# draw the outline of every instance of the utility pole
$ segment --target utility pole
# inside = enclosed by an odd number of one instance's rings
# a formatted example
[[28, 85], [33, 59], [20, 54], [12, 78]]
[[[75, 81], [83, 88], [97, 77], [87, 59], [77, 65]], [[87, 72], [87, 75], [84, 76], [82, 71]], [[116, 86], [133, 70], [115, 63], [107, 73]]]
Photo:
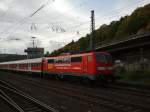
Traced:
[[94, 34], [95, 26], [95, 19], [94, 10], [92, 10], [91, 13], [91, 30], [90, 43], [90, 50], [94, 51], [92, 50], [94, 50], [93, 41]]

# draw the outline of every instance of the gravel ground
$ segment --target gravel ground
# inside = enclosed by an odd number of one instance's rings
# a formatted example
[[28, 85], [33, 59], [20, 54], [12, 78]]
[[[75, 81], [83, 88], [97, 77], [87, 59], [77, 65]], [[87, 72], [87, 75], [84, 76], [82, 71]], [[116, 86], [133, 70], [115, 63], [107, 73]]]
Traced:
[[2, 99], [0, 97], [0, 112], [16, 112], [16, 110], [12, 109], [12, 107], [11, 106], [6, 103], [8, 102], [6, 102]]
[[[32, 82], [36, 81], [41, 85], [47, 84], [45, 85], [48, 86], [55, 85], [59, 86], [63, 86], [69, 88], [79, 89], [81, 91], [89, 91], [89, 93], [93, 93], [97, 95], [98, 95], [112, 99], [118, 99], [124, 101], [126, 101], [138, 104], [149, 105], [150, 103], [150, 98], [148, 99], [147, 99], [144, 97], [137, 96], [130, 94], [125, 94], [127, 93], [121, 90], [112, 90], [111, 88], [97, 87], [87, 87], [75, 82], [76, 83], [71, 83], [67, 81], [59, 81], [48, 79], [41, 79], [36, 77], [32, 77], [26, 76], [22, 74], [17, 75], [15, 74], [3, 72], [0, 72], [0, 79], [7, 81], [11, 83], [17, 87], [19, 89], [20, 89], [25, 92], [51, 106], [61, 111], [62, 112], [109, 112], [114, 111], [107, 108], [106, 108], [89, 104], [83, 101], [83, 102], [78, 100], [59, 93], [56, 93], [47, 89], [41, 88], [39, 86], [35, 86], [30, 83], [28, 83], [30, 79]], [[19, 80], [21, 79], [25, 80], [23, 81]]]
[[[29, 83], [24, 83], [20, 81], [19, 81], [14, 80], [21, 77], [25, 79], [29, 79], [32, 77], [23, 76], [23, 77], [19, 75], [20, 76], [11, 73], [1, 72], [0, 73], [0, 79], [11, 83], [17, 87], [19, 89], [20, 89], [25, 92], [32, 96], [49, 105], [57, 109], [61, 112], [109, 112], [107, 111], [111, 112], [111, 110], [106, 109], [106, 108], [94, 106], [95, 105], [91, 105], [85, 102], [77, 101], [79, 100], [69, 97], [68, 97], [64, 95], [60, 95], [59, 93], [55, 93], [45, 89], [37, 87], [33, 85], [27, 84]], [[40, 80], [39, 78], [35, 78], [35, 80]], [[1, 104], [0, 106], [1, 108]]]

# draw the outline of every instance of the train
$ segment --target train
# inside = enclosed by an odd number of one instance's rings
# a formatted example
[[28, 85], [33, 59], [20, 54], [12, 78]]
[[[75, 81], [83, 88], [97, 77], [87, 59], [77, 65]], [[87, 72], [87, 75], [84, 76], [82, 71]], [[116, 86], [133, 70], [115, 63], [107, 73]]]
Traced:
[[106, 52], [87, 52], [89, 53], [71, 54], [64, 55], [49, 57], [45, 57], [33, 59], [29, 59], [23, 60], [14, 61], [4, 62], [0, 63], [0, 69], [3, 70], [7, 70], [12, 71], [38, 74], [43, 77], [44, 76], [53, 77], [61, 79], [70, 78], [77, 78], [85, 80], [96, 81], [102, 80], [109, 81], [113, 81], [115, 78], [113, 65], [112, 58], [110, 54]]

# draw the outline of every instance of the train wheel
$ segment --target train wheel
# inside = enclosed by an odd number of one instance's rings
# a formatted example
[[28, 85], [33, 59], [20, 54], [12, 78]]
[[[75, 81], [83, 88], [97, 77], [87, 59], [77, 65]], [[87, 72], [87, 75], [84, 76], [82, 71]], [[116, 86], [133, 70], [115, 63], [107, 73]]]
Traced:
[[64, 80], [64, 76], [63, 75], [59, 75], [59, 79], [62, 80]]
[[57, 73], [54, 78], [57, 80], [59, 80], [59, 75]]

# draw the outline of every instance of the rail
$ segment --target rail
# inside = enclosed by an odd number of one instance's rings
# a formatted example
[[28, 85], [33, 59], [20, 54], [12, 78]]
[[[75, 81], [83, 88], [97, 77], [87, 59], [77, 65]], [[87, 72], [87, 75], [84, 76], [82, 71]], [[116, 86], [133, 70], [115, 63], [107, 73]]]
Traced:
[[19, 112], [39, 112], [37, 111], [44, 112], [58, 112], [58, 110], [56, 110], [53, 108], [45, 104], [30, 96], [17, 89], [16, 88], [1, 80], [0, 81], [0, 97], [4, 100], [16, 110]]
[[[89, 90], [87, 93], [86, 89], [83, 90], [71, 87], [67, 88], [63, 86], [58, 86], [57, 84], [53, 84], [47, 85], [43, 83], [41, 84], [38, 83], [40, 82], [30, 79], [29, 79], [25, 81], [21, 79], [17, 79], [19, 82], [19, 80], [25, 83], [27, 83], [35, 86], [41, 88], [43, 88], [50, 91], [58, 94], [62, 94], [66, 96], [71, 97], [71, 98], [80, 100], [89, 104], [92, 104], [96, 106], [102, 106], [109, 109], [113, 110], [117, 112], [125, 112], [129, 111], [127, 112], [141, 111], [148, 112], [150, 110], [149, 106], [146, 106], [142, 104], [143, 105], [139, 104], [136, 104], [132, 102], [126, 101], [125, 101], [121, 99], [112, 98], [112, 99], [99, 95], [98, 95], [94, 93], [90, 93]], [[142, 94], [138, 93], [139, 94], [135, 94], [138, 95], [143, 96]]]

